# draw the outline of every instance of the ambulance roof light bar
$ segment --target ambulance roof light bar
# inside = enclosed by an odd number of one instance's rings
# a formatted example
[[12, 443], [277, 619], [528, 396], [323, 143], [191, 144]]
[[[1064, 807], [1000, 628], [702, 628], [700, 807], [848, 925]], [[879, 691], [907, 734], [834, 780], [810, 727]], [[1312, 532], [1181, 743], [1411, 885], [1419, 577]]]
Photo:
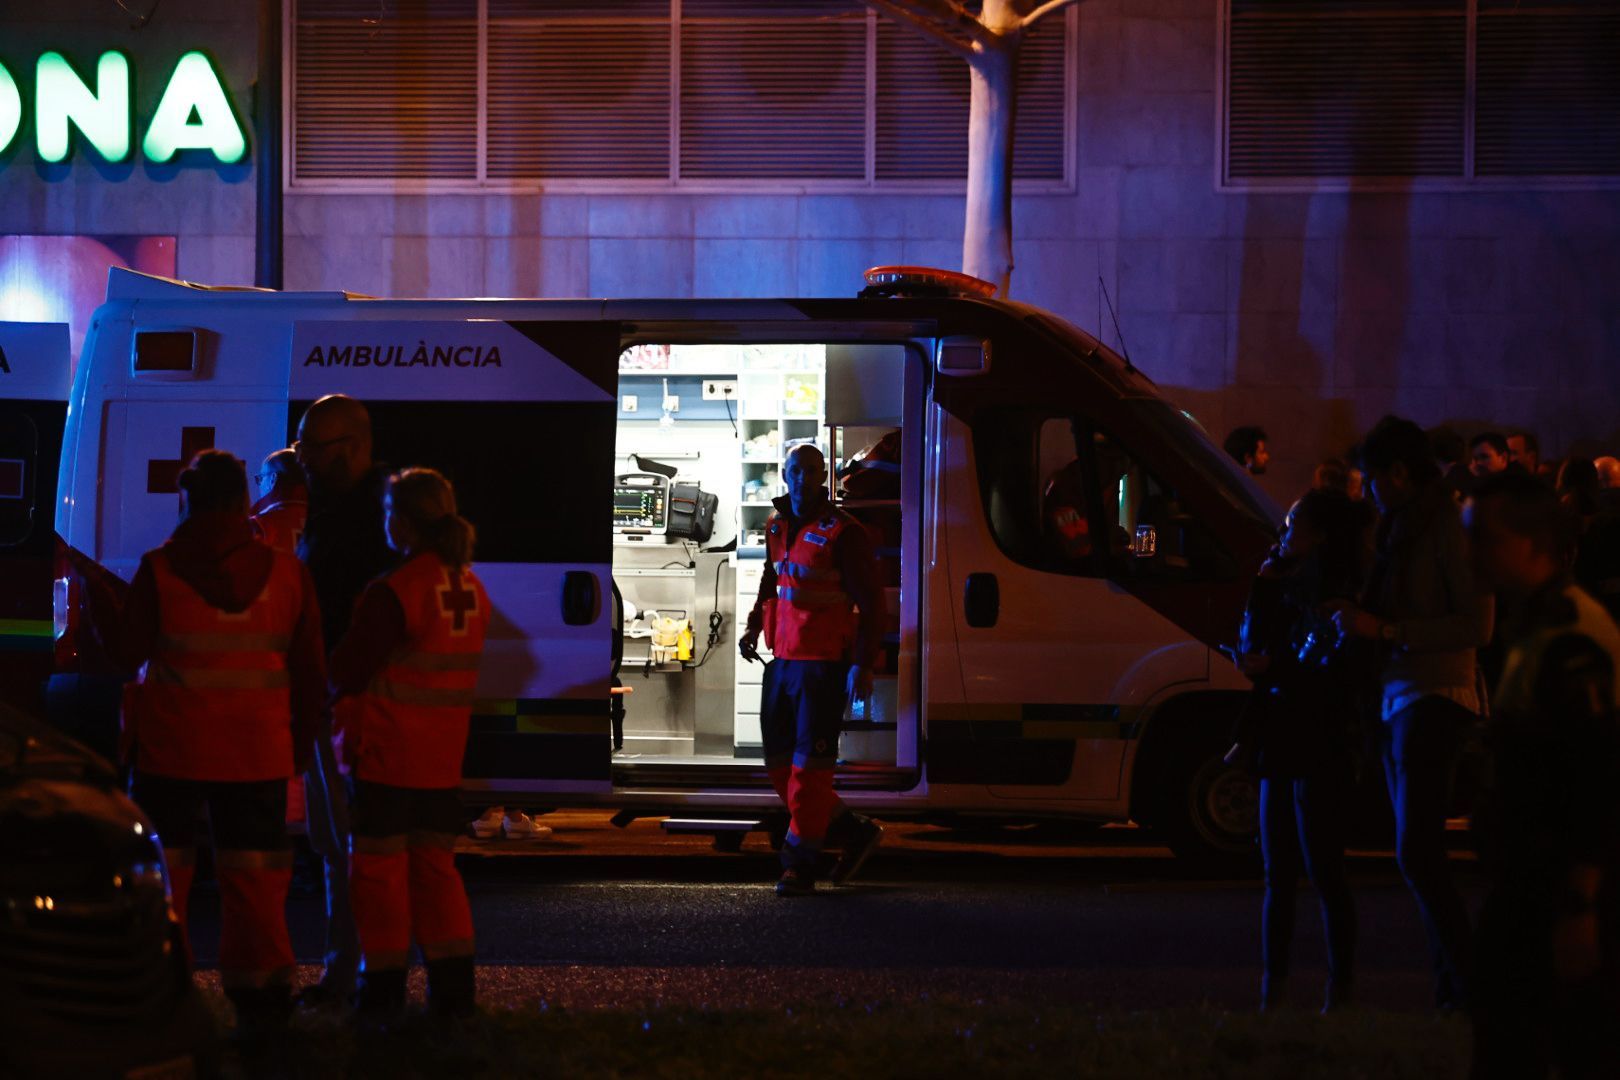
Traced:
[[939, 268], [905, 265], [889, 265], [869, 268], [863, 275], [867, 285], [859, 294], [860, 298], [905, 296], [916, 297], [944, 297], [957, 296], [987, 298], [993, 297], [997, 291], [994, 283], [965, 274]]

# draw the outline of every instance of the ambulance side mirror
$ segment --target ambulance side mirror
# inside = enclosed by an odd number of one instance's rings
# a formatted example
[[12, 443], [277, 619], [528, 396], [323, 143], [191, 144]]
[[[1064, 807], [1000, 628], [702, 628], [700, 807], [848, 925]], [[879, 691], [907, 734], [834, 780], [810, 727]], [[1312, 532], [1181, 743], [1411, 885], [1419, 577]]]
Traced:
[[951, 336], [938, 339], [935, 350], [935, 369], [941, 374], [961, 377], [986, 374], [989, 370], [991, 355], [991, 343], [986, 339], [968, 336]]

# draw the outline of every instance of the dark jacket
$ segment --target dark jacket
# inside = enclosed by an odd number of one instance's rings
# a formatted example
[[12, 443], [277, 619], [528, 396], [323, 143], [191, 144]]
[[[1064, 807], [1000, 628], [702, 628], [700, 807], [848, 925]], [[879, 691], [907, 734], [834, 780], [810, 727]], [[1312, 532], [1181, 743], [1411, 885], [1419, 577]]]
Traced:
[[310, 570], [321, 606], [324, 642], [330, 651], [347, 632], [357, 600], [369, 582], [395, 567], [398, 558], [387, 544], [383, 522], [383, 497], [389, 469], [376, 464], [351, 490], [340, 494], [312, 494], [306, 524], [298, 546], [298, 556]]
[[1240, 727], [1238, 739], [1256, 752], [1255, 764], [1262, 777], [1301, 778], [1337, 769], [1348, 772], [1353, 764], [1360, 701], [1359, 684], [1365, 681], [1366, 661], [1359, 642], [1339, 642], [1327, 605], [1356, 597], [1360, 580], [1325, 576], [1319, 558], [1290, 559], [1274, 550], [1255, 580], [1244, 618], [1243, 651], [1268, 657], [1267, 671], [1255, 677], [1255, 689]]
[[1459, 510], [1449, 491], [1437, 482], [1419, 490], [1409, 504], [1384, 517], [1378, 528], [1376, 559], [1364, 606], [1371, 613], [1396, 624], [1397, 642], [1389, 649], [1381, 674], [1386, 703], [1408, 701], [1431, 694], [1474, 694], [1478, 686], [1476, 651], [1490, 643], [1494, 616], [1493, 596], [1477, 587]]

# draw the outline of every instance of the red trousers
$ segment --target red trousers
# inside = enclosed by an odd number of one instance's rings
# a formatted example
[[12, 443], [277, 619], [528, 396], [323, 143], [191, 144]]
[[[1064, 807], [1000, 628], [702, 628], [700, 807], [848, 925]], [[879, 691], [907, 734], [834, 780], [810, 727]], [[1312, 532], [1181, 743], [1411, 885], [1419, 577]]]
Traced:
[[776, 658], [767, 666], [762, 686], [761, 723], [767, 771], [775, 789], [790, 811], [791, 824], [781, 855], [785, 866], [813, 867], [832, 821], [845, 810], [834, 790], [838, 738], [847, 701], [848, 663], [832, 661], [804, 661]]
[[223, 911], [219, 958], [222, 981], [226, 989], [290, 985], [295, 961], [285, 920], [286, 898], [291, 877], [292, 855], [285, 833], [286, 780], [245, 783], [182, 780], [136, 773], [133, 796], [151, 818], [164, 847], [172, 895], [172, 907], [183, 930], [188, 927], [189, 893], [194, 879], [198, 822], [205, 810], [211, 822], [215, 843], [215, 864]]
[[351, 898], [366, 971], [398, 970], [408, 967], [413, 939], [426, 961], [473, 955], [474, 939], [470, 909], [463, 881], [455, 867], [453, 849], [463, 816], [456, 789], [410, 789], [361, 781], [356, 784], [350, 869]]

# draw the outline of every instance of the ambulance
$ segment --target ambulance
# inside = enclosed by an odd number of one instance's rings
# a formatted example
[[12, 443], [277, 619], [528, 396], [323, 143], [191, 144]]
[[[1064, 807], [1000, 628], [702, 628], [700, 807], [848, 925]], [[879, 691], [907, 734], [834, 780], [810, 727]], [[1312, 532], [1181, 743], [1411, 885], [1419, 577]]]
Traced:
[[370, 408], [377, 461], [443, 470], [478, 531], [475, 565], [494, 606], [463, 774], [468, 805], [595, 806], [740, 843], [741, 832], [779, 820], [760, 753], [760, 666], [739, 659], [735, 644], [759, 592], [766, 526], [788, 451], [815, 442], [837, 468], [831, 495], [874, 535], [885, 587], [885, 648], [873, 697], [851, 704], [839, 750], [838, 791], [850, 805], [887, 819], [1136, 822], [1163, 830], [1179, 853], [1196, 858], [1251, 850], [1257, 810], [1254, 783], [1220, 760], [1248, 685], [1216, 651], [1234, 641], [1249, 578], [1275, 535], [1280, 511], [1147, 376], [1089, 334], [1038, 308], [988, 297], [972, 278], [919, 268], [879, 268], [854, 298], [771, 300], [380, 299], [343, 292], [279, 292], [195, 285], [114, 268], [71, 386], [55, 527], [69, 544], [126, 579], [176, 523], [178, 469], [197, 450], [215, 446], [256, 464], [291, 441], [305, 406], [326, 393], [352, 394]]

